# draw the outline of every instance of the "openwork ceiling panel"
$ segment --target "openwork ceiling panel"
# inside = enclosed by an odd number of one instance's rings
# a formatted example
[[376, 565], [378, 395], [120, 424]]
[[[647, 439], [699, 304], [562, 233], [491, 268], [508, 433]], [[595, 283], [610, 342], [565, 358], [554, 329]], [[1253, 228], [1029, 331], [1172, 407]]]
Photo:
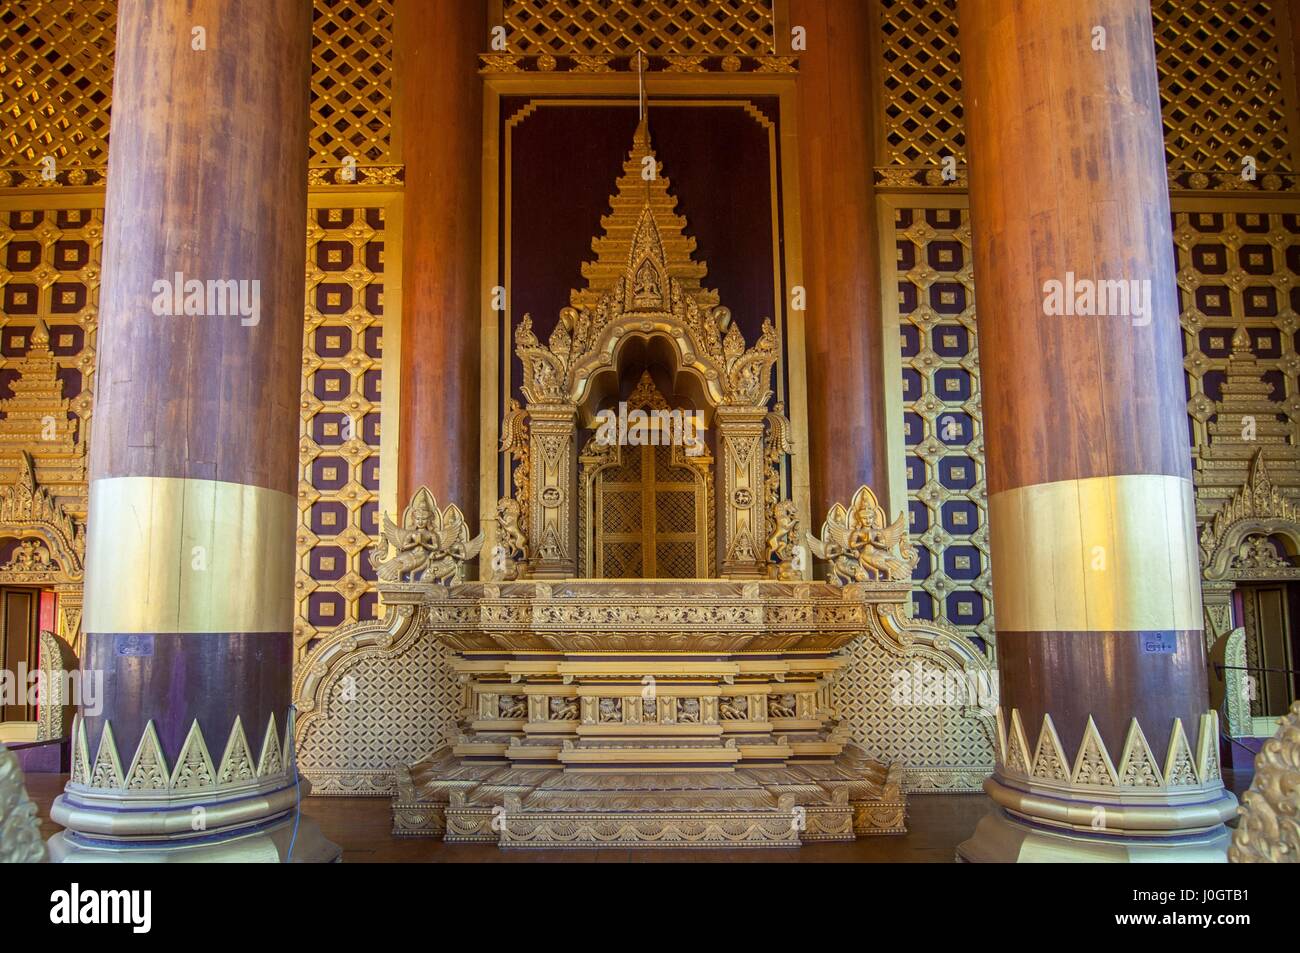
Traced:
[[913, 610], [917, 618], [945, 621], [989, 646], [993, 637], [986, 489], [975, 308], [968, 211], [955, 208], [900, 208], [895, 211], [898, 293], [903, 375], [904, 426], [910, 528], [920, 558], [914, 572]]
[[[1232, 173], [1223, 186], [1239, 182], [1244, 157], [1253, 156], [1260, 174], [1294, 171], [1282, 64], [1285, 35], [1279, 26], [1280, 4], [1272, 0], [1216, 0], [1158, 0], [1153, 6], [1155, 40], [1160, 75], [1167, 158], [1171, 172]], [[1206, 188], [1211, 182], [1179, 182], [1185, 187]]]
[[308, 227], [308, 253], [301, 416], [297, 598], [299, 603], [294, 635], [297, 658], [314, 638], [345, 623], [375, 619], [379, 597], [372, 587], [376, 577], [365, 552], [379, 531], [378, 512], [385, 214], [378, 208], [313, 208]]
[[573, 55], [624, 54], [637, 51], [660, 55], [770, 55], [775, 52], [773, 0], [577, 0], [506, 0], [503, 10], [509, 51], [525, 55]]

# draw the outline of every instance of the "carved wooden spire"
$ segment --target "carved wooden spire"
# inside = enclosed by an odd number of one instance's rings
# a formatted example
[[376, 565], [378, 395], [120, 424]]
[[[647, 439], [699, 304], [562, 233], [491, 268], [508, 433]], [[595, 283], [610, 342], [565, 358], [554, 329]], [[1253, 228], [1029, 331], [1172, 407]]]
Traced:
[[670, 180], [662, 174], [662, 165], [654, 153], [646, 121], [642, 119], [635, 132], [632, 147], [616, 185], [616, 193], [610, 197], [611, 214], [601, 217], [602, 235], [593, 239], [592, 246], [598, 258], [582, 265], [582, 274], [588, 285], [585, 289], [571, 291], [571, 303], [574, 308], [594, 308], [604, 292], [613, 289], [628, 270], [633, 257], [650, 241], [657, 242], [660, 250], [658, 256], [665, 264], [669, 275], [679, 281], [683, 290], [703, 306], [717, 306], [717, 293], [700, 288], [708, 266], [692, 259], [696, 246], [695, 239], [686, 234], [687, 220], [676, 212], [677, 200], [670, 192]]

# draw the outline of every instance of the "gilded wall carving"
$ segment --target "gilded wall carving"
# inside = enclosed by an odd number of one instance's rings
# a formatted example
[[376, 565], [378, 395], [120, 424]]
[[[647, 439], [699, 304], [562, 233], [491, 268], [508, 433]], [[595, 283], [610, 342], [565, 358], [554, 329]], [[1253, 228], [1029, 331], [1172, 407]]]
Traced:
[[294, 694], [299, 716], [297, 737], [300, 767], [316, 795], [388, 795], [394, 792], [394, 767], [414, 760], [455, 740], [464, 703], [464, 689], [451, 667], [451, 652], [440, 642], [411, 623], [413, 615], [399, 610], [382, 622], [358, 623], [338, 629], [322, 639], [296, 671]]
[[943, 620], [992, 649], [994, 634], [977, 331], [968, 210], [960, 208], [902, 208], [895, 210], [896, 268], [903, 369], [904, 436], [910, 532], [919, 553], [912, 610], [918, 619]]
[[994, 764], [994, 724], [992, 699], [996, 692], [997, 675], [974, 646], [959, 638], [944, 638], [941, 627], [927, 626], [928, 639], [911, 639], [904, 645], [892, 645], [884, 640], [859, 639], [844, 649], [849, 658], [833, 687], [832, 700], [852, 739], [874, 759], [903, 763], [907, 791], [978, 792]]
[[317, 208], [310, 212], [305, 310], [300, 459], [297, 601], [295, 652], [299, 660], [312, 639], [345, 623], [376, 619], [375, 571], [364, 553], [379, 532], [379, 469], [385, 225], [383, 208]]

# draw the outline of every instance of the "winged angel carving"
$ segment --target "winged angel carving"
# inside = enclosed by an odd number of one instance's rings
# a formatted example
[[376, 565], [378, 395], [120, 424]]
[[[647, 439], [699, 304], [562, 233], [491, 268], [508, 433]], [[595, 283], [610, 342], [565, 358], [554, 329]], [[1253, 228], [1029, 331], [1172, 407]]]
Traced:
[[483, 533], [470, 540], [467, 523], [461, 511], [453, 503], [441, 512], [435, 499], [427, 488], [421, 486], [404, 512], [401, 526], [395, 525], [388, 514], [384, 514], [380, 537], [369, 550], [369, 556], [380, 580], [387, 582], [432, 582], [447, 585], [463, 581], [465, 564], [478, 556], [484, 541]]
[[820, 539], [808, 534], [808, 541], [815, 556], [828, 562], [829, 580], [838, 585], [844, 585], [872, 580], [906, 580], [917, 563], [918, 556], [909, 539], [905, 513], [888, 525], [886, 515], [870, 488], [862, 486], [856, 492], [847, 511], [839, 502], [833, 506], [823, 526]]

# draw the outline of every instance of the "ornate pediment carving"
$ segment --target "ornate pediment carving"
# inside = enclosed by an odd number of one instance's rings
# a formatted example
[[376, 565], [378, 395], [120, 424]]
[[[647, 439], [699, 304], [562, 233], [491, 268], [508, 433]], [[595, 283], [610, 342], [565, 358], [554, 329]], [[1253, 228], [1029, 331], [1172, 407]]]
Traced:
[[[778, 339], [771, 319], [764, 320], [759, 338], [751, 348], [726, 308], [719, 306], [717, 293], [700, 286], [708, 266], [691, 259], [694, 241], [683, 234], [687, 222], [674, 211], [675, 202], [658, 170], [645, 122], [641, 123], [611, 206], [614, 213], [601, 220], [605, 235], [592, 242], [599, 258], [583, 267], [589, 288], [571, 292], [571, 307], [562, 309], [558, 323], [544, 346], [535, 335], [531, 315], [525, 315], [516, 333], [517, 352], [524, 369], [523, 391], [530, 404], [580, 404], [586, 397], [593, 377], [602, 369], [614, 367], [621, 343], [631, 337], [665, 336], [675, 344], [679, 370], [696, 375], [714, 405], [765, 406], [770, 398], [771, 370], [778, 356]], [[651, 167], [657, 171], [652, 179], [642, 174]]]
[[1273, 482], [1266, 467], [1263, 447], [1252, 458], [1246, 481], [1233, 496], [1203, 527], [1200, 539], [1201, 565], [1207, 579], [1219, 579], [1292, 572], [1296, 567], [1282, 564], [1281, 554], [1263, 548], [1267, 536], [1284, 535], [1300, 547], [1300, 506], [1288, 499]]
[[37, 483], [33, 462], [29, 452], [21, 451], [17, 479], [13, 483], [0, 485], [0, 535], [16, 537], [23, 541], [7, 565], [0, 569], [14, 581], [46, 582], [79, 580], [82, 576], [82, 554], [85, 546], [84, 525], [70, 516], [48, 490]]

